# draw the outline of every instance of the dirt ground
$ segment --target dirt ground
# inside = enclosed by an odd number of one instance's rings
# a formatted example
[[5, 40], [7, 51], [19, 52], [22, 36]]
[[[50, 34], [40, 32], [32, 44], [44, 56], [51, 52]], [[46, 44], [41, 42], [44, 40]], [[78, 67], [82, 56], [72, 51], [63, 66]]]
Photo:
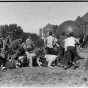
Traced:
[[64, 88], [69, 87], [82, 87], [86, 86], [84, 87], [88, 86], [88, 71], [86, 70], [82, 70], [81, 68], [81, 70], [77, 68], [76, 70], [69, 69], [67, 70], [62, 69], [64, 68], [56, 67], [52, 68], [46, 67], [32, 67], [34, 68], [27, 67], [23, 67], [25, 68], [13, 69], [9, 69], [5, 72], [0, 71], [0, 86], [1, 86], [0, 88], [3, 87], [16, 87], [14, 88], [18, 87], [16, 88], [21, 87], [30, 87], [28, 86], [33, 87], [31, 86], [38, 87], [53, 87], [51, 86], [57, 87], [61, 87], [59, 88], [64, 87], [62, 88], [66, 87]]

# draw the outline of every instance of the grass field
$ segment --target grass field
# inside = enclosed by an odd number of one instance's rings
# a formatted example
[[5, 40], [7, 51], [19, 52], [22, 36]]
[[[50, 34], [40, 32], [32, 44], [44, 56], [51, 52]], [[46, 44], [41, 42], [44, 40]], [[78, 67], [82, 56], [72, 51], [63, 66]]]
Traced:
[[44, 67], [38, 68], [40, 67], [34, 67], [32, 68], [28, 67], [24, 67], [26, 68], [16, 69], [9, 69], [5, 72], [0, 72], [0, 86], [5, 87], [28, 87], [30, 86], [39, 87], [37, 86], [44, 87], [48, 86], [51, 87], [49, 86], [53, 87], [52, 86], [56, 87], [60, 86], [58, 87], [64, 87], [66, 88], [67, 85], [67, 87], [71, 86], [69, 87], [73, 86], [75, 87], [76, 86], [82, 87], [83, 86], [87, 86], [88, 84], [88, 73], [87, 69], [86, 71], [78, 69], [74, 70], [71, 69], [65, 70], [63, 68], [57, 67], [52, 68]]
[[[74, 87], [78, 88], [76, 87], [82, 87], [86, 86], [87, 88], [88, 84], [88, 59], [82, 59], [78, 61], [80, 63], [79, 68], [75, 69], [75, 70], [71, 68], [66, 70], [62, 69], [64, 68], [59, 67], [55, 67], [51, 68], [47, 67], [32, 67], [34, 68], [27, 67], [15, 69], [9, 69], [5, 72], [0, 71], [0, 87], [1, 88], [1, 86], [4, 87], [16, 87], [14, 88], [23, 87], [30, 87], [28, 86], [33, 87], [59, 87], [61, 88]], [[83, 53], [82, 51], [81, 53]]]

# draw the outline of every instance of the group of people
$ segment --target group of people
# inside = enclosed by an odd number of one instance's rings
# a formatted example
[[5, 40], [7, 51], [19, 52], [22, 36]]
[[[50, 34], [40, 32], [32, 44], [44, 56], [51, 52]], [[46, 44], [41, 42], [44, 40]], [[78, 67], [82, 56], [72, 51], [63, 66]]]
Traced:
[[[60, 43], [59, 39], [58, 39], [54, 36], [53, 32], [49, 32], [49, 35], [45, 38], [44, 43], [44, 48], [46, 52], [46, 54], [54, 55], [58, 55], [59, 54], [61, 58], [59, 59], [63, 60], [64, 68], [66, 68], [71, 67], [71, 66], [76, 64], [75, 58], [77, 57], [76, 46], [76, 44], [79, 44], [79, 39], [78, 39], [75, 37], [73, 32], [70, 33], [65, 35], [65, 39], [63, 39]], [[35, 45], [31, 37], [27, 38], [25, 42], [22, 41], [22, 39], [14, 40], [15, 42], [12, 43], [10, 39], [10, 37], [8, 37], [4, 39], [0, 39], [3, 41], [0, 41], [0, 58], [1, 58], [0, 60], [2, 60], [2, 64], [0, 61], [0, 65], [1, 67], [5, 67], [5, 65], [6, 61], [10, 59], [15, 59], [16, 61], [19, 57], [20, 56], [25, 55], [25, 53], [26, 51], [30, 53], [34, 52], [32, 51], [35, 50]]]
[[[64, 58], [60, 58], [63, 59], [64, 65], [63, 64], [64, 68], [72, 67], [70, 66], [75, 65], [76, 65], [76, 60], [74, 59], [78, 56], [76, 50], [76, 45], [79, 44], [79, 39], [75, 37], [73, 32], [66, 34], [65, 35], [65, 39], [64, 39], [61, 41], [62, 43], [57, 42], [60, 41], [55, 37], [54, 37], [52, 32], [49, 32], [49, 36], [44, 40], [46, 40], [45, 43], [45, 47], [47, 51], [48, 54], [54, 54], [55, 50], [55, 49], [53, 48], [58, 47], [60, 52], [63, 57]], [[63, 42], [63, 46], [61, 45]]]
[[17, 39], [12, 41], [10, 37], [9, 36], [6, 38], [1, 38], [0, 41], [0, 65], [1, 69], [7, 68], [6, 67], [7, 62], [12, 62], [16, 60], [17, 61], [19, 57], [20, 56], [24, 56], [25, 55], [25, 51], [27, 51], [31, 52], [34, 48], [34, 44], [30, 36], [28, 39], [27, 38], [25, 42], [21, 39]]

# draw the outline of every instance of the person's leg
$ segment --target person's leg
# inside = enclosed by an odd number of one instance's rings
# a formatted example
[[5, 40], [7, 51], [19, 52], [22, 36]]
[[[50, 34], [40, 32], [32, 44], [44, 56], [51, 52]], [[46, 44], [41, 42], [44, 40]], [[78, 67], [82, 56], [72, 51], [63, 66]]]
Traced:
[[1, 65], [1, 69], [2, 71], [6, 70], [6, 59], [4, 58], [0, 58], [2, 59], [1, 62], [2, 62]]
[[73, 64], [74, 59], [76, 55], [75, 52], [75, 47], [71, 46], [69, 47], [70, 55], [70, 59], [69, 60], [70, 64]]
[[48, 48], [48, 54], [52, 54], [52, 48]]
[[46, 49], [47, 55], [49, 52], [49, 48], [47, 46]]
[[53, 49], [48, 47], [46, 48], [47, 50], [47, 54], [53, 54]]
[[50, 54], [55, 54], [54, 49], [52, 48], [50, 48]]
[[66, 52], [65, 53], [64, 60], [65, 58], [65, 69], [70, 68], [72, 66], [72, 62], [71, 59], [72, 61], [71, 54], [71, 47], [68, 47]]
[[70, 57], [72, 57], [71, 61], [72, 65], [73, 70], [74, 69], [78, 68], [78, 63], [76, 62], [78, 57], [76, 52], [76, 48], [74, 47], [72, 47], [71, 50], [72, 56]]
[[63, 62], [65, 66], [68, 66], [68, 55], [67, 57], [68, 52], [66, 50], [64, 54]]
[[58, 54], [60, 58], [59, 57], [59, 62], [63, 64], [64, 65], [65, 58], [64, 57], [64, 48], [63, 47], [59, 47], [58, 50]]
[[76, 49], [77, 48], [73, 47], [72, 52], [73, 56], [72, 61], [75, 65], [78, 57], [77, 54]]

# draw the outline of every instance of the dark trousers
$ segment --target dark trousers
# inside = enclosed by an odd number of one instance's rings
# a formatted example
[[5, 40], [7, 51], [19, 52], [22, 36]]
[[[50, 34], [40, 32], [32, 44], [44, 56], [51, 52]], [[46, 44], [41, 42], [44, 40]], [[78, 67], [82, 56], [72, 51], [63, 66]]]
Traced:
[[46, 47], [47, 54], [54, 54], [54, 49], [52, 48]]
[[56, 54], [60, 57], [56, 60], [59, 60], [56, 62], [63, 64], [64, 64], [64, 48], [63, 47], [59, 47], [58, 50], [58, 54]]
[[0, 67], [1, 65], [5, 66], [7, 60], [4, 58], [0, 57]]
[[67, 49], [66, 53], [65, 51], [64, 59], [65, 65], [69, 66], [70, 64], [71, 66], [74, 61], [75, 63], [75, 57], [77, 56], [76, 49], [75, 47], [71, 46], [70, 45]]
[[27, 48], [27, 52], [28, 50], [29, 52], [33, 50], [33, 48]]

